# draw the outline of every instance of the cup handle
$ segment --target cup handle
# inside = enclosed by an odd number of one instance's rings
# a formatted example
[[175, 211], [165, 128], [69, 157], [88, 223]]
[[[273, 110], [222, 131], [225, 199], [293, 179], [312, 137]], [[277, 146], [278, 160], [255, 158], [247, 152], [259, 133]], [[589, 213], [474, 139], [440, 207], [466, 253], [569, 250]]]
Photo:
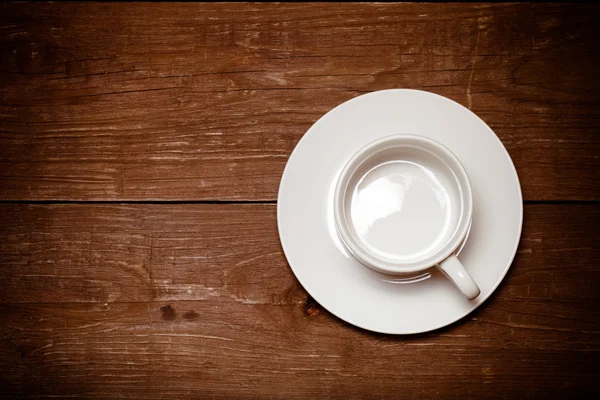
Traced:
[[478, 286], [455, 255], [451, 255], [446, 259], [438, 264], [437, 266], [448, 279], [453, 282], [460, 292], [469, 300], [473, 300], [480, 294], [480, 290]]

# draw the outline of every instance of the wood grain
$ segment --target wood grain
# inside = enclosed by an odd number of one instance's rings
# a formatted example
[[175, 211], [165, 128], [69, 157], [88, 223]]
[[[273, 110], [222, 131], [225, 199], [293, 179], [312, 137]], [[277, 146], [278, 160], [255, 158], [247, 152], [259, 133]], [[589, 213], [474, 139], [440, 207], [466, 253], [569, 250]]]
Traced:
[[[569, 398], [600, 395], [600, 313], [598, 228], [600, 209], [597, 180], [600, 153], [599, 6], [589, 4], [192, 4], [12, 3], [0, 5], [0, 381], [0, 398], [142, 398], [146, 399], [245, 398]], [[369, 91], [401, 87], [424, 89], [449, 97], [473, 110], [495, 130], [516, 163], [526, 201], [524, 230], [517, 257], [503, 284], [483, 306], [457, 324], [426, 334], [400, 338], [367, 332], [339, 321], [306, 294], [287, 266], [277, 235], [275, 198], [282, 170], [294, 146], [314, 121], [337, 104]], [[213, 201], [218, 204], [180, 204], [171, 200]], [[220, 204], [230, 200], [271, 204]]]
[[600, 87], [597, 77], [599, 44], [598, 19], [600, 8], [594, 5], [554, 4], [351, 4], [43, 4], [3, 4], [0, 8], [0, 199], [163, 200], [275, 200], [281, 172], [292, 149], [312, 123], [337, 104], [368, 91], [400, 87], [424, 89], [452, 98], [475, 111], [495, 130], [512, 156], [520, 176], [525, 200], [598, 200]]
[[571, 397], [598, 389], [600, 316], [597, 283], [600, 278], [596, 234], [600, 216], [599, 205], [526, 205], [524, 230], [517, 258], [503, 284], [481, 308], [462, 321], [432, 333], [407, 337], [378, 335], [352, 327], [329, 314], [305, 293], [293, 276], [282, 253], [277, 234], [275, 205], [90, 204], [44, 205], [13, 204], [0, 206], [0, 308], [0, 389], [5, 397], [168, 398], [383, 398], [476, 398]]

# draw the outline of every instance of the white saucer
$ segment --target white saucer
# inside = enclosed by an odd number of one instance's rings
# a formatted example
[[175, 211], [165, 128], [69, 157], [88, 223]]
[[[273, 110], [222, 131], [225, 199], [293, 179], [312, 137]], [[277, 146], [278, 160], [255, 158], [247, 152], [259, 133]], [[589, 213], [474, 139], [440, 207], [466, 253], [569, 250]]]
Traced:
[[[376, 332], [395, 334], [410, 334], [430, 331], [450, 324], [467, 315], [487, 299], [500, 283], [508, 270], [515, 255], [521, 233], [523, 213], [521, 189], [516, 171], [508, 153], [494, 132], [470, 110], [447, 98], [424, 91], [397, 89], [374, 92], [357, 97], [333, 109], [316, 122], [301, 139], [290, 157], [283, 174], [278, 195], [278, 224], [280, 237], [286, 257], [296, 277], [311, 296], [331, 313], [353, 325]], [[467, 301], [452, 284], [434, 268], [428, 273], [408, 279], [387, 276], [365, 267], [349, 255], [339, 239], [333, 220], [333, 194], [337, 178], [344, 164], [360, 148], [371, 141], [393, 134], [421, 135], [434, 139], [447, 147], [461, 160], [471, 180], [474, 206], [471, 231], [458, 257], [481, 289], [481, 295], [473, 301]]]

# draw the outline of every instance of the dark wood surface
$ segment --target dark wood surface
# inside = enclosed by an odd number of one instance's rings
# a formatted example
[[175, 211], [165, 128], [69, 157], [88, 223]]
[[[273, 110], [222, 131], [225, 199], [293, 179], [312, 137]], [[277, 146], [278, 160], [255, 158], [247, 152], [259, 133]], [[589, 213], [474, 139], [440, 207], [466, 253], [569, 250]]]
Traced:
[[506, 281], [485, 305], [464, 320], [432, 333], [403, 338], [370, 333], [343, 323], [308, 298], [286, 264], [278, 239], [275, 205], [138, 204], [132, 205], [20, 205], [4, 205], [0, 220], [3, 227], [0, 248], [3, 255], [2, 294], [0, 365], [8, 394], [51, 395], [76, 394], [94, 397], [136, 397], [145, 392], [152, 398], [217, 397], [274, 397], [289, 398], [391, 396], [401, 392], [408, 397], [522, 397], [530, 395], [567, 397], [575, 392], [597, 387], [599, 317], [598, 266], [595, 234], [600, 212], [596, 205], [528, 205], [520, 250]]
[[1, 199], [129, 199], [212, 200], [221, 199], [274, 200], [282, 170], [292, 149], [312, 123], [332, 107], [364, 92], [399, 87], [424, 89], [444, 95], [472, 109], [495, 130], [512, 156], [522, 180], [525, 200], [595, 200], [598, 168], [600, 112], [598, 7], [591, 5], [489, 5], [439, 4], [361, 5], [321, 4], [271, 5], [65, 4], [0, 5], [1, 166]]
[[[598, 238], [600, 196], [597, 180], [600, 152], [599, 6], [588, 4], [349, 4], [13, 4], [0, 4], [0, 397], [9, 398], [356, 398], [567, 398], [600, 390], [600, 276]], [[374, 334], [348, 325], [321, 308], [296, 281], [282, 253], [276, 226], [276, 194], [281, 173], [291, 151], [310, 125], [329, 109], [364, 92], [395, 87], [419, 88], [442, 94], [472, 109], [494, 129], [512, 156], [520, 176], [525, 202], [525, 223], [518, 254], [504, 282], [483, 306], [461, 321], [435, 332], [405, 337]]]

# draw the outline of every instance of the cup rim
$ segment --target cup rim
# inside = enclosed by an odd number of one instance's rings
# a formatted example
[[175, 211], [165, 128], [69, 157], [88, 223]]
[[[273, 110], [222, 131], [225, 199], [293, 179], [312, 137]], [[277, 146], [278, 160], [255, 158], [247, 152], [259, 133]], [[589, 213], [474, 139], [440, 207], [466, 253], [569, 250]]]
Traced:
[[[334, 217], [336, 229], [341, 238], [344, 245], [355, 258], [367, 267], [386, 274], [400, 274], [424, 271], [440, 263], [454, 253], [465, 239], [471, 224], [473, 209], [472, 189], [468, 175], [463, 165], [455, 154], [450, 151], [447, 147], [436, 141], [425, 136], [406, 134], [394, 134], [373, 141], [360, 148], [345, 164], [337, 180], [334, 195]], [[351, 231], [345, 216], [345, 205], [346, 192], [351, 179], [358, 168], [371, 157], [384, 149], [377, 151], [378, 147], [387, 142], [391, 143], [400, 140], [412, 141], [415, 148], [414, 143], [422, 143], [435, 150], [434, 157], [440, 152], [455, 164], [449, 166], [444, 159], [439, 159], [455, 174], [461, 174], [464, 184], [459, 181], [458, 187], [460, 196], [463, 200], [463, 205], [456, 230], [437, 252], [422, 261], [406, 263], [389, 261], [377, 256], [360, 243]]]

